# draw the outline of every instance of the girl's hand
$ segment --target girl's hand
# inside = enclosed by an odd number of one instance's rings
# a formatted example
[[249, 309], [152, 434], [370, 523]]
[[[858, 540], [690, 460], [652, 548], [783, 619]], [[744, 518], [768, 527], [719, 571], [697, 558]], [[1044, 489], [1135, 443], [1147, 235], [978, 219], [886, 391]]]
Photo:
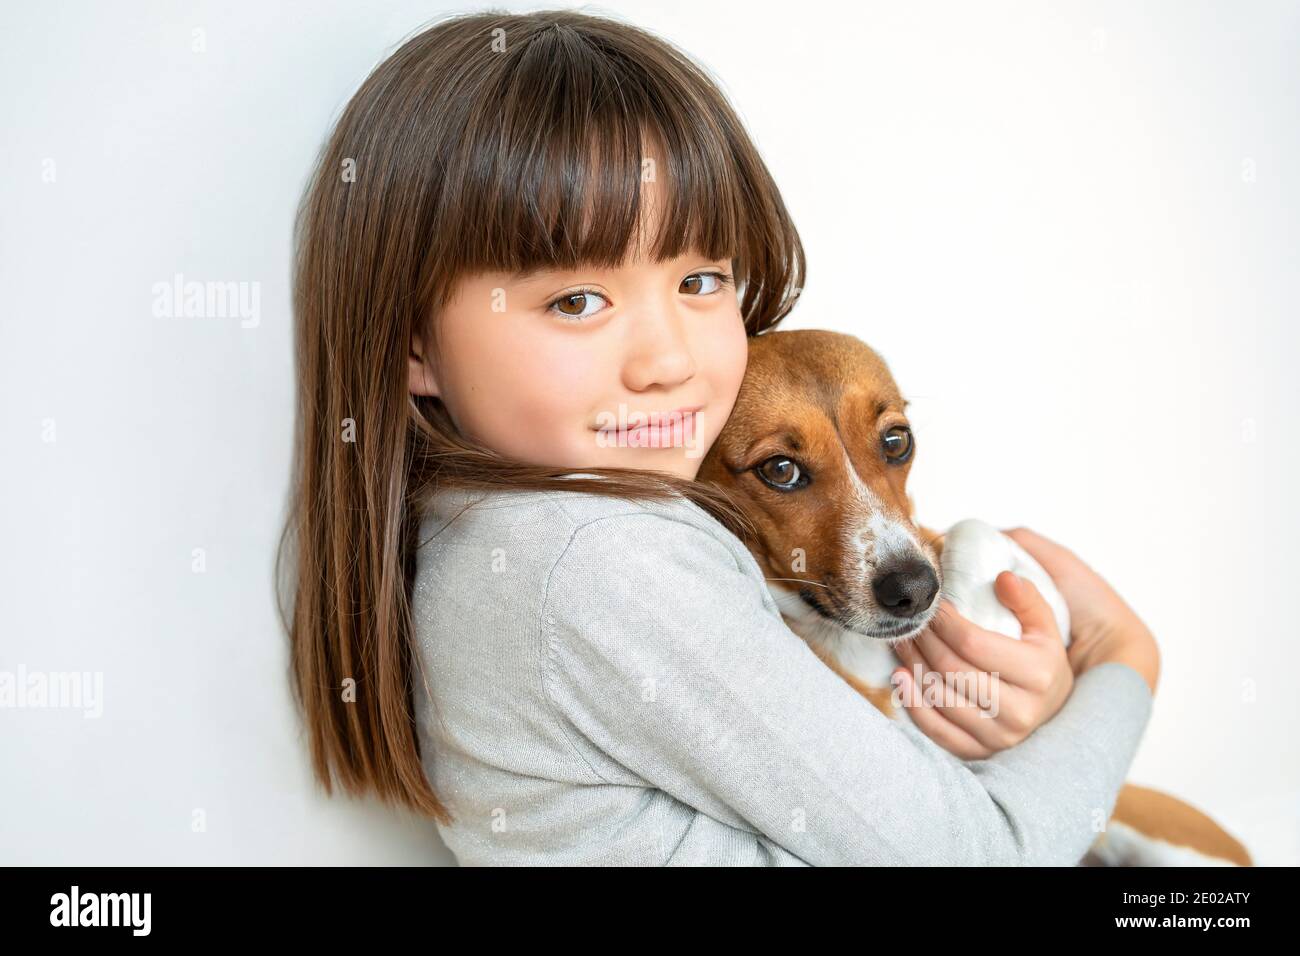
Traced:
[[[949, 601], [943, 598], [938, 615], [917, 638], [894, 646], [906, 668], [895, 669], [890, 681], [901, 688], [902, 700], [914, 722], [927, 736], [962, 760], [984, 759], [1018, 743], [1058, 712], [1073, 688], [1074, 673], [1050, 606], [1032, 582], [1005, 570], [996, 577], [994, 587], [998, 600], [1015, 614], [1023, 630], [1021, 640], [981, 628], [961, 615]], [[931, 685], [944, 691], [942, 704], [927, 703]], [[919, 666], [924, 684], [916, 691], [914, 678]]]
[[1106, 581], [1069, 549], [1027, 528], [1019, 527], [1002, 531], [1024, 548], [1047, 572], [1064, 599], [1071, 617], [1071, 642], [1068, 655], [1076, 677], [1092, 666], [1112, 660], [1128, 664], [1141, 674], [1154, 695], [1159, 674], [1160, 656], [1154, 635], [1133, 610]]

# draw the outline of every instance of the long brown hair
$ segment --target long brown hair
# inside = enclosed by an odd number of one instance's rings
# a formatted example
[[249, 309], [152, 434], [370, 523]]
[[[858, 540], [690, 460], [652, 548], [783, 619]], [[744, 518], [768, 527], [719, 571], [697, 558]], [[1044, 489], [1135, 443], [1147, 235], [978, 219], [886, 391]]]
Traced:
[[413, 707], [419, 657], [412, 648], [411, 589], [422, 508], [436, 487], [585, 491], [629, 499], [688, 498], [747, 541], [754, 529], [722, 488], [660, 472], [620, 468], [584, 468], [601, 479], [563, 477], [567, 470], [512, 461], [460, 436], [439, 398], [410, 395], [407, 370], [413, 332], [429, 330], [436, 350], [437, 313], [451, 298], [458, 277], [480, 271], [620, 264], [639, 226], [645, 137], [660, 145], [667, 199], [652, 254], [657, 262], [693, 249], [732, 261], [748, 335], [771, 329], [789, 312], [803, 284], [805, 254], [778, 190], [739, 120], [709, 75], [668, 42], [616, 20], [566, 10], [517, 14], [493, 10], [439, 20], [408, 39], [372, 72], [346, 106], [318, 158], [295, 221], [294, 294], [297, 407], [291, 498], [276, 560], [277, 600], [291, 647], [292, 684], [308, 731], [314, 774], [328, 793], [332, 777], [351, 795], [372, 794], [448, 823], [452, 816], [430, 787], [421, 764]]

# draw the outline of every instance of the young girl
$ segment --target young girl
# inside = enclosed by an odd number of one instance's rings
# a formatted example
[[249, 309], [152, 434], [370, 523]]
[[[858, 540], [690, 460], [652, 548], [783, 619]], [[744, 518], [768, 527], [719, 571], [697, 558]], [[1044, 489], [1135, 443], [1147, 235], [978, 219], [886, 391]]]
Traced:
[[[290, 632], [293, 672], [318, 780], [428, 813], [461, 864], [1076, 864], [1108, 817], [1149, 716], [1155, 680], [1154, 640], [1119, 597], [1066, 550], [1037, 537], [1031, 546], [1065, 593], [1076, 627], [1068, 661], [1041, 595], [1004, 581], [999, 594], [1026, 625], [1008, 660], [1033, 672], [1018, 688], [1020, 727], [1004, 727], [987, 760], [964, 762], [945, 749], [958, 723], [918, 706], [916, 727], [884, 718], [787, 628], [743, 539], [750, 527], [722, 491], [692, 481], [732, 408], [746, 366], [746, 342], [786, 316], [804, 279], [803, 249], [774, 183], [727, 101], [700, 67], [662, 40], [618, 22], [566, 10], [514, 15], [494, 11], [445, 20], [409, 40], [373, 72], [346, 108], [324, 150], [298, 216], [295, 300], [299, 395], [294, 497], [281, 552], [292, 552]], [[995, 637], [947, 614], [944, 641], [968, 650]]]

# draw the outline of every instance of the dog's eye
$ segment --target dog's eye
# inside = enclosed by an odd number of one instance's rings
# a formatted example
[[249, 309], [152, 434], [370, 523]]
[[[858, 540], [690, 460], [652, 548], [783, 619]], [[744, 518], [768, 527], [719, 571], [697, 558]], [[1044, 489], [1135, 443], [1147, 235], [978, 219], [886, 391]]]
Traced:
[[806, 486], [809, 482], [809, 476], [791, 459], [785, 456], [775, 456], [766, 460], [755, 468], [756, 473], [767, 484], [780, 491], [789, 491]]
[[897, 425], [887, 430], [882, 437], [882, 443], [885, 456], [888, 461], [894, 464], [900, 464], [907, 461], [911, 457], [914, 447], [914, 440], [911, 430], [907, 426]]

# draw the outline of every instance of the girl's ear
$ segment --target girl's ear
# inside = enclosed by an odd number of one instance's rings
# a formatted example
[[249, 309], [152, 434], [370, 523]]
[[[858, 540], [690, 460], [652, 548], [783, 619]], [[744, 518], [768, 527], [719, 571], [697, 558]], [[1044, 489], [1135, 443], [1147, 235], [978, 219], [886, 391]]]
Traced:
[[440, 392], [431, 362], [425, 355], [420, 336], [416, 332], [412, 337], [412, 344], [408, 362], [408, 389], [413, 395], [430, 396], [439, 396]]

